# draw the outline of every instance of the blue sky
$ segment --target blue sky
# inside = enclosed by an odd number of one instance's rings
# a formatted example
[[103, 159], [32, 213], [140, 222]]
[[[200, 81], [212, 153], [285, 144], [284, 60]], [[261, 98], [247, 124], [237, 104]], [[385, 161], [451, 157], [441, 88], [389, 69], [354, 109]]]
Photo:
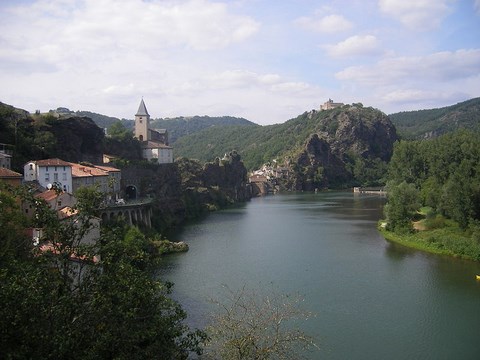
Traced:
[[121, 118], [133, 118], [142, 96], [152, 117], [207, 115], [226, 115], [243, 117], [262, 125], [280, 123], [319, 106], [328, 99], [346, 103], [360, 102], [388, 113], [445, 106], [480, 96], [480, 0], [342, 0], [324, 1], [302, 0], [229, 0], [221, 1], [199, 0], [2, 0], [0, 4], [0, 101], [31, 111], [67, 107], [73, 110], [87, 110]]

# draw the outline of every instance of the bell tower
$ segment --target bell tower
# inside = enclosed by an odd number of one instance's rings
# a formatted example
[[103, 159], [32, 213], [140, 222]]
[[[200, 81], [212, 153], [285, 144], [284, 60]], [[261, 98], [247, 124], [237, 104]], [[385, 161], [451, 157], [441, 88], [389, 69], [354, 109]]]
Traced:
[[143, 141], [148, 141], [149, 139], [148, 134], [150, 115], [149, 115], [142, 97], [137, 113], [135, 115], [135, 136], [138, 140]]

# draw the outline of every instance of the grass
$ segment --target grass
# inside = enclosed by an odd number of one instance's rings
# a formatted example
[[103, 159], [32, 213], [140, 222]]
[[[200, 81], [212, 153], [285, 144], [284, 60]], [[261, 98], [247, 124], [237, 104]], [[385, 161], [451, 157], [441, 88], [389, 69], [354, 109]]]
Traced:
[[445, 220], [444, 227], [429, 229], [412, 233], [399, 234], [388, 230], [381, 226], [378, 228], [386, 240], [393, 242], [418, 250], [436, 254], [450, 256], [477, 261], [480, 261], [480, 243], [469, 234], [458, 227], [458, 224], [450, 220]]

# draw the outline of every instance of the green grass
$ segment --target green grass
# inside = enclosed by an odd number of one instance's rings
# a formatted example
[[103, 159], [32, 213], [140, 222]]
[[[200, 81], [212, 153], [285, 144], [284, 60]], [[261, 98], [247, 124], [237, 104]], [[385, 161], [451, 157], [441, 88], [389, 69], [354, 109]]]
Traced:
[[453, 223], [452, 221], [448, 221], [445, 227], [412, 233], [400, 234], [388, 231], [381, 227], [378, 228], [386, 240], [400, 244], [418, 250], [440, 255], [444, 255], [477, 261], [480, 261], [480, 243], [459, 228], [457, 224]]

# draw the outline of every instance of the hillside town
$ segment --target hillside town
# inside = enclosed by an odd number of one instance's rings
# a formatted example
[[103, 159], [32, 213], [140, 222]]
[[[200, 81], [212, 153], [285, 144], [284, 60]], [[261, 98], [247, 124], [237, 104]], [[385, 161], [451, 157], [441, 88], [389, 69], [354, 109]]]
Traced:
[[[78, 221], [77, 198], [73, 195], [83, 188], [94, 188], [101, 194], [102, 198], [100, 215], [95, 226], [91, 226], [91, 231], [85, 233], [79, 244], [91, 244], [98, 236], [100, 220], [105, 223], [121, 217], [128, 224], [150, 228], [152, 214], [151, 199], [142, 197], [136, 184], [126, 183], [122, 177], [122, 171], [109, 164], [113, 157], [105, 153], [103, 157], [104, 162], [100, 164], [94, 164], [87, 162], [74, 163], [57, 158], [52, 158], [37, 160], [31, 160], [23, 165], [23, 175], [11, 169], [11, 160], [13, 155], [12, 146], [8, 144], [0, 144], [0, 181], [12, 187], [27, 186], [30, 190], [34, 199], [44, 201], [60, 221]], [[150, 116], [142, 98], [135, 119], [135, 137], [141, 142], [143, 158], [151, 163], [164, 164], [173, 163], [173, 149], [168, 144], [168, 132], [164, 130], [154, 130], [150, 128]], [[33, 244], [43, 250], [52, 249], [52, 244], [48, 242], [40, 243], [43, 236], [43, 230], [38, 228], [29, 228], [28, 232]], [[27, 217], [35, 216], [34, 203], [22, 203], [22, 210]], [[78, 259], [72, 257], [72, 261], [78, 263]]]

